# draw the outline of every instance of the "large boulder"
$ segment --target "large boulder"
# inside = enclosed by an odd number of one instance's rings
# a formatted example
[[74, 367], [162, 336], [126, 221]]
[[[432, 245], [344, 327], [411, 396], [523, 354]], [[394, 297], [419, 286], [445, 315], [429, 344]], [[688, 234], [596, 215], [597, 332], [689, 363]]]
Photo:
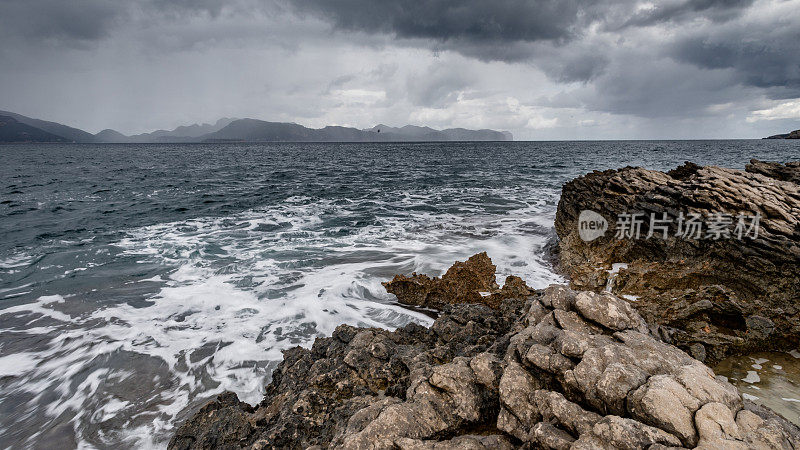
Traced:
[[[703, 167], [688, 163], [666, 173], [634, 167], [590, 173], [564, 184], [555, 223], [559, 241], [558, 256], [560, 269], [570, 277], [572, 288], [597, 292], [608, 291], [635, 301], [630, 302], [649, 323], [663, 325], [664, 337], [696, 357], [713, 363], [730, 354], [765, 348], [780, 349], [796, 348], [800, 341], [800, 173], [800, 163], [778, 164], [753, 160], [744, 171], [711, 166]], [[608, 222], [608, 232], [593, 240], [580, 239], [581, 214], [592, 210]], [[640, 214], [639, 239], [621, 233], [632, 229], [624, 223], [630, 218], [625, 214]], [[687, 233], [690, 214], [696, 214], [704, 229]], [[713, 223], [722, 224], [728, 235], [716, 233]], [[741, 237], [737, 229], [740, 213], [742, 217]], [[756, 214], [760, 225], [751, 229]]]

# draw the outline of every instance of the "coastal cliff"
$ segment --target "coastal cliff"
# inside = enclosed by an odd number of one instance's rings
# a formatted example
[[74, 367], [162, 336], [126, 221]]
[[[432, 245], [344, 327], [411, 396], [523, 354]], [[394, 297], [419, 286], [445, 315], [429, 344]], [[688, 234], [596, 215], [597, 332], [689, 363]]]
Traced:
[[[177, 430], [168, 446], [173, 449], [214, 448], [471, 449], [518, 448], [582, 449], [751, 448], [800, 448], [800, 429], [776, 413], [742, 398], [741, 392], [703, 363], [758, 345], [777, 348], [797, 342], [798, 222], [797, 166], [752, 162], [746, 172], [687, 164], [667, 173], [631, 168], [589, 174], [565, 185], [556, 220], [561, 270], [571, 278], [571, 286], [554, 285], [544, 290], [532, 290], [519, 277], [508, 277], [501, 288], [495, 279], [495, 267], [485, 253], [457, 263], [440, 278], [417, 274], [397, 276], [383, 285], [404, 304], [440, 310], [430, 329], [413, 323], [393, 331], [339, 325], [330, 337], [317, 338], [310, 349], [298, 347], [285, 351], [260, 404], [251, 407], [228, 391], [207, 403]], [[744, 210], [763, 215], [758, 239], [616, 239], [613, 215], [632, 210], [677, 213], [686, 204], [694, 211], [735, 213]], [[588, 242], [579, 237], [579, 217], [588, 208], [612, 222], [605, 234]]]

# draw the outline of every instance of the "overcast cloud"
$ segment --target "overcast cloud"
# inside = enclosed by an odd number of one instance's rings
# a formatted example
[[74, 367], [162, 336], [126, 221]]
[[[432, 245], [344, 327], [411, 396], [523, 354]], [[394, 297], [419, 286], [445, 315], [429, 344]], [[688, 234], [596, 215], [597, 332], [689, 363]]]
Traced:
[[96, 131], [110, 127], [129, 134], [228, 117], [249, 117], [318, 127], [333, 124], [367, 128], [379, 123], [511, 130], [517, 139], [567, 139], [756, 137], [800, 128], [800, 27], [795, 23], [800, 0], [666, 0], [655, 2], [612, 0], [583, 1], [571, 0], [417, 0], [227, 0], [223, 1], [155, 0], [1, 0], [0, 11], [0, 108]]

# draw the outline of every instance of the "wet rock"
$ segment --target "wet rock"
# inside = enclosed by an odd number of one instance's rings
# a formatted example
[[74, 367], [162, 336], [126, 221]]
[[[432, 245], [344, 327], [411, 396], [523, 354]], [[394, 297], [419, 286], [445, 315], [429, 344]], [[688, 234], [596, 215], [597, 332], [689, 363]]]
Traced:
[[318, 338], [311, 349], [296, 348], [286, 351], [260, 404], [252, 408], [228, 392], [203, 407], [177, 430], [169, 448], [196, 448], [477, 449], [500, 448], [605, 449], [656, 449], [698, 445], [704, 448], [800, 448], [800, 430], [770, 410], [742, 400], [737, 390], [699, 361], [660, 339], [660, 334], [643, 325], [643, 318], [624, 300], [612, 294], [581, 293], [560, 285], [532, 295], [504, 300], [494, 309], [482, 304], [459, 304], [445, 307], [430, 329], [411, 324], [394, 331], [339, 326], [330, 338]]
[[225, 392], [203, 406], [194, 416], [191, 420], [178, 429], [169, 442], [169, 448], [181, 450], [194, 448], [239, 447], [244, 447], [253, 441], [254, 428], [250, 418], [254, 408], [244, 402], [240, 402], [235, 393]]
[[[702, 353], [696, 345], [691, 353], [713, 364], [728, 355], [759, 349], [785, 350], [800, 345], [800, 307], [800, 164], [764, 163], [753, 159], [745, 171], [687, 163], [667, 173], [632, 167], [591, 173], [564, 184], [556, 216], [555, 226], [559, 239], [559, 267], [570, 277], [572, 288], [600, 293], [610, 288], [614, 293], [637, 296], [637, 301], [631, 303], [648, 323], [671, 328], [671, 341], [686, 351], [695, 343], [704, 346]], [[578, 231], [578, 218], [583, 210], [596, 211], [609, 222], [609, 230], [603, 237], [587, 242], [581, 240]], [[616, 238], [619, 214], [642, 213], [641, 239]], [[705, 238], [710, 219], [715, 213], [730, 214], [730, 238], [715, 239]], [[700, 213], [704, 227], [700, 239], [679, 235], [677, 217]], [[760, 217], [757, 236], [737, 238], [735, 230], [739, 214]], [[651, 218], [661, 219], [665, 214], [672, 219], [664, 239], [663, 230], [654, 228], [652, 237], [648, 238]], [[622, 323], [615, 320], [610, 325], [620, 327]], [[612, 273], [612, 264], [617, 264], [617, 273]]]
[[763, 316], [757, 315], [750, 315], [746, 320], [747, 332], [753, 335], [755, 339], [765, 339], [771, 335], [775, 329], [775, 324], [769, 319]]
[[387, 291], [395, 295], [400, 303], [427, 308], [440, 308], [447, 304], [468, 303], [481, 303], [496, 309], [505, 298], [523, 298], [529, 296], [532, 292], [519, 277], [509, 276], [501, 290], [498, 285], [495, 278], [496, 267], [485, 252], [474, 255], [464, 262], [456, 262], [441, 278], [413, 273], [411, 276], [397, 275], [391, 281], [383, 283]]
[[706, 360], [706, 352], [705, 348], [702, 344], [698, 343], [693, 343], [689, 345], [689, 352], [691, 356], [700, 361], [703, 362]]

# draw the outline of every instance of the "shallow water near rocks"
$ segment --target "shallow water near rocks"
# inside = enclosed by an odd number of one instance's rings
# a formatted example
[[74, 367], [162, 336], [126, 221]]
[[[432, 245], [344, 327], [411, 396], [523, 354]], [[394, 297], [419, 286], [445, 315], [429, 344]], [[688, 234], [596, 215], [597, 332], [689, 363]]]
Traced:
[[800, 425], [800, 352], [794, 351], [789, 353], [779, 352], [759, 352], [747, 355], [727, 358], [719, 363], [714, 369], [716, 374], [724, 376], [741, 391], [744, 397], [754, 402], [768, 407], [781, 414], [787, 419], [796, 424]]
[[356, 144], [40, 145], [0, 145], [0, 261], [0, 448], [163, 448], [175, 427], [193, 408], [226, 389], [253, 405], [259, 401], [284, 348], [311, 345], [315, 337], [329, 335], [339, 323], [392, 329], [413, 322], [431, 324], [428, 315], [399, 306], [380, 284], [398, 273], [442, 274], [454, 262], [486, 250], [498, 268], [498, 282], [513, 273], [537, 289], [562, 280], [548, 264], [544, 250], [554, 236], [553, 223], [562, 183], [588, 172], [632, 165], [667, 171], [687, 160], [741, 169], [752, 158], [783, 161], [799, 159], [796, 141], [549, 142]]

